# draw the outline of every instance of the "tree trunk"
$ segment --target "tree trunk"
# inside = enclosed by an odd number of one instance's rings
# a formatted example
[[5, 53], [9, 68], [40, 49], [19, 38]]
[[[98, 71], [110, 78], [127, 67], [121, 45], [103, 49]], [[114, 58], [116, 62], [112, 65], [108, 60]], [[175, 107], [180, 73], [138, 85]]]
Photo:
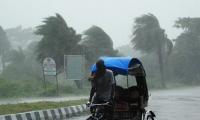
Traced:
[[4, 51], [2, 51], [1, 59], [2, 65], [2, 72], [4, 70], [5, 66], [5, 57], [4, 59], [5, 55]]
[[159, 64], [161, 77], [161, 86], [165, 88], [166, 88], [165, 80], [164, 73], [164, 65], [162, 52], [160, 49], [158, 52]]

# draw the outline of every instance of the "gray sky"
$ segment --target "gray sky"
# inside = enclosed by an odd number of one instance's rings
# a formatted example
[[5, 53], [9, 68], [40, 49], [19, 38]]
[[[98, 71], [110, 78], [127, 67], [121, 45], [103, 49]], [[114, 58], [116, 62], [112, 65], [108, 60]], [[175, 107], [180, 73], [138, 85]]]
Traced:
[[73, 27], [79, 33], [81, 33], [92, 25], [96, 25], [104, 29], [106, 33], [108, 33], [114, 42], [115, 47], [123, 45], [129, 43], [134, 19], [135, 18], [143, 14], [152, 13], [159, 19], [161, 27], [165, 29], [170, 39], [176, 38], [176, 36], [181, 32], [175, 28], [173, 28], [174, 22], [179, 17], [200, 17], [200, 0], [0, 0], [0, 24], [4, 29], [6, 28], [15, 27], [22, 24], [22, 27], [34, 27], [41, 24], [43, 18], [54, 15], [57, 13], [61, 14], [64, 18], [69, 26]]

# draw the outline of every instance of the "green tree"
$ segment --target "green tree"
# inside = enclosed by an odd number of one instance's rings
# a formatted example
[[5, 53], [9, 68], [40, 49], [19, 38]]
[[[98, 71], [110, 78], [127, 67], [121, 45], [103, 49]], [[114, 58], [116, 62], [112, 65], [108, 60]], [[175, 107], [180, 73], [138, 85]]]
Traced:
[[10, 28], [5, 30], [5, 31], [7, 34], [7, 36], [10, 42], [11, 42], [12, 48], [17, 49], [19, 48], [17, 47], [21, 47], [23, 50], [27, 48], [30, 43], [34, 41], [39, 41], [41, 38], [41, 36], [35, 35], [34, 32], [35, 30], [32, 28], [22, 28], [22, 26], [17, 26], [19, 27]]
[[157, 54], [159, 62], [160, 71], [161, 75], [161, 83], [163, 87], [165, 87], [164, 72], [164, 68], [165, 58], [167, 55], [167, 53], [170, 53], [172, 47], [172, 43], [171, 42], [167, 37], [164, 30], [161, 28], [158, 19], [152, 14], [146, 14], [148, 15], [144, 15], [135, 19], [135, 24], [133, 30], [132, 36], [132, 40], [131, 41], [135, 48], [143, 52], [144, 53], [153, 53]]
[[39, 60], [41, 61], [46, 57], [52, 57], [56, 61], [58, 69], [62, 68], [64, 63], [63, 59], [64, 54], [66, 54], [75, 53], [73, 52], [78, 50], [76, 49], [80, 49], [80, 46], [77, 45], [78, 43], [81, 39], [81, 35], [77, 34], [75, 30], [71, 27], [68, 26], [62, 16], [58, 14], [55, 15], [57, 16], [51, 16], [47, 18], [42, 22], [45, 23], [37, 27], [37, 29], [35, 33], [38, 35], [42, 35], [42, 39], [38, 44], [36, 52]]
[[[38, 60], [41, 62], [42, 62], [44, 58], [48, 57], [52, 57], [56, 62], [58, 72], [62, 71], [64, 67], [64, 55], [67, 54], [80, 54], [81, 50], [82, 52], [82, 47], [79, 45], [77, 44], [79, 43], [81, 39], [81, 35], [76, 33], [76, 32], [73, 28], [68, 26], [62, 16], [58, 14], [55, 15], [57, 16], [51, 16], [47, 18], [43, 21], [45, 23], [42, 25], [38, 26], [36, 32], [34, 32], [38, 35], [42, 35], [42, 39], [38, 44], [36, 51]], [[78, 88], [81, 88], [80, 83], [79, 81], [75, 81], [76, 84]]]
[[20, 46], [18, 49], [14, 49], [10, 50], [8, 54], [8, 58], [9, 64], [7, 65], [2, 73], [3, 77], [8, 80], [33, 80], [31, 81], [41, 80], [42, 78], [42, 71], [41, 66], [36, 59], [37, 56], [36, 56], [35, 52], [34, 52], [38, 43], [39, 42], [32, 42], [26, 49], [22, 49]]
[[175, 27], [183, 29], [183, 31], [175, 40], [175, 45], [172, 56], [171, 61], [173, 68], [171, 71], [173, 75], [179, 77], [179, 79], [185, 82], [190, 83], [199, 81], [200, 75], [199, 66], [200, 68], [199, 60], [200, 62], [200, 31], [200, 18], [179, 18], [175, 23]]
[[0, 25], [0, 56], [2, 64], [3, 70], [5, 67], [6, 59], [5, 59], [8, 52], [10, 48], [10, 42], [8, 40], [6, 33]]
[[101, 56], [116, 56], [118, 53], [118, 51], [113, 49], [113, 42], [109, 35], [104, 32], [104, 30], [97, 26], [92, 26], [84, 32], [85, 37], [84, 37], [82, 42], [80, 43], [85, 47], [86, 51], [86, 57], [89, 62], [89, 65], [93, 63]]

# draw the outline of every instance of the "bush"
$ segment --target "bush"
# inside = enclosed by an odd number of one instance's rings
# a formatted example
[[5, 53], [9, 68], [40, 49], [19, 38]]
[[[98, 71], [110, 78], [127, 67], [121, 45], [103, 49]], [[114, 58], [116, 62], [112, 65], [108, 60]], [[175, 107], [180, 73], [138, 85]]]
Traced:
[[16, 97], [28, 97], [37, 96], [38, 93], [43, 89], [41, 85], [41, 82], [32, 80], [16, 80], [18, 81], [8, 80], [0, 79], [0, 94], [1, 98]]

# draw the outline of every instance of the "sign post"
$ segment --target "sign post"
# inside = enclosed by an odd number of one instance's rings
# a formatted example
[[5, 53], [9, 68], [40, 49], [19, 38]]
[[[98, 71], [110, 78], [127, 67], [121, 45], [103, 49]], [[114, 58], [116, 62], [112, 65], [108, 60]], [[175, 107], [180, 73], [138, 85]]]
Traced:
[[44, 59], [43, 62], [43, 73], [44, 81], [45, 91], [46, 89], [46, 77], [44, 76], [55, 76], [56, 77], [57, 89], [57, 96], [58, 94], [58, 84], [57, 75], [56, 64], [54, 60], [53, 59], [53, 58], [48, 57]]
[[85, 56], [83, 55], [64, 55], [64, 66], [66, 78], [68, 80], [74, 80], [78, 88], [82, 88], [82, 81], [80, 80], [83, 80], [85, 76]]

